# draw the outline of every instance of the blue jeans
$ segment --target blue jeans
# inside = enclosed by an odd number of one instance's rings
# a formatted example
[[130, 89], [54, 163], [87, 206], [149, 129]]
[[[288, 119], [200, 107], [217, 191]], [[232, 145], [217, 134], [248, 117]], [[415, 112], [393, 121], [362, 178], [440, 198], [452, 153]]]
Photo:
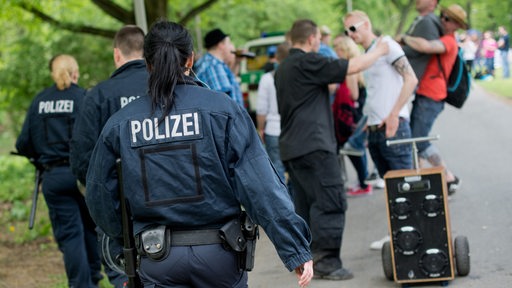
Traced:
[[279, 136], [273, 136], [266, 134], [264, 134], [265, 147], [268, 155], [278, 174], [281, 178], [284, 184], [285, 182], [285, 168], [282, 162], [280, 157], [279, 140]]
[[79, 191], [76, 184], [77, 179], [73, 176], [69, 167], [62, 166], [53, 168], [44, 172], [42, 187], [43, 194], [48, 207], [54, 236], [60, 250], [63, 254], [65, 268], [69, 286], [85, 288], [94, 287], [97, 282], [102, 279], [101, 270], [101, 265], [97, 243], [97, 235], [95, 231], [95, 225], [87, 209], [84, 197]]
[[366, 125], [367, 120], [367, 116], [365, 114], [362, 119], [358, 123], [353, 133], [347, 141], [353, 148], [363, 151], [363, 156], [348, 156], [350, 160], [356, 171], [360, 187], [364, 189], [368, 186], [364, 182], [368, 175], [367, 164], [367, 156], [366, 152], [365, 141], [367, 137], [367, 133], [363, 129]]
[[485, 58], [485, 65], [487, 72], [487, 74], [492, 75], [494, 75], [494, 58]]
[[366, 150], [362, 156], [358, 156], [348, 155], [349, 158], [356, 171], [358, 179], [359, 185], [359, 187], [365, 189], [368, 185], [364, 182], [368, 175], [367, 163], [367, 159]]
[[381, 129], [377, 131], [370, 132], [368, 136], [368, 147], [373, 161], [378, 170], [380, 176], [383, 177], [386, 172], [391, 170], [406, 169], [413, 169], [412, 152], [411, 144], [402, 144], [387, 146], [385, 141], [389, 140], [406, 139], [411, 137], [411, 132], [409, 123], [406, 119], [401, 119], [395, 136], [391, 138], [386, 138], [385, 129]]
[[[428, 137], [434, 123], [438, 116], [444, 110], [444, 101], [436, 101], [421, 95], [416, 95], [411, 113], [411, 118], [410, 122], [412, 137]], [[434, 153], [437, 153], [437, 149], [434, 148], [430, 142], [425, 141], [416, 143], [418, 151], [418, 156], [425, 159]]]
[[352, 147], [358, 150], [365, 150], [366, 131], [364, 129], [366, 126], [367, 121], [368, 117], [367, 115], [364, 115], [357, 123], [356, 127], [351, 135], [347, 141]]
[[503, 78], [509, 78], [510, 76], [509, 66], [508, 57], [508, 51], [504, 50], [500, 50], [500, 53], [503, 70]]

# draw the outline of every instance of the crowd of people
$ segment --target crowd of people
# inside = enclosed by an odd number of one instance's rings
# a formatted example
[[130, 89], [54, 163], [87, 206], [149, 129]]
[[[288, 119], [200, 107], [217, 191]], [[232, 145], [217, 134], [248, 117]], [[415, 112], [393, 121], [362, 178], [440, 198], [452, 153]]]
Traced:
[[457, 35], [460, 45], [464, 52], [463, 57], [466, 63], [467, 68], [475, 79], [482, 80], [491, 80], [497, 78], [495, 71], [498, 64], [501, 68], [501, 78], [506, 79], [510, 78], [510, 61], [509, 57], [510, 43], [510, 38], [505, 26], [499, 26], [497, 31], [486, 30], [482, 33], [476, 30], [470, 29]]
[[[120, 29], [114, 38], [113, 58], [116, 69], [109, 78], [87, 91], [78, 86], [79, 70], [76, 60], [70, 55], [61, 54], [51, 59], [50, 68], [55, 85], [43, 90], [32, 102], [16, 145], [18, 152], [34, 160], [44, 171], [42, 191], [48, 205], [54, 236], [63, 254], [69, 287], [96, 287], [102, 278], [101, 265], [113, 286], [125, 287], [130, 279], [110, 261], [106, 261], [104, 239], [109, 238], [108, 247], [122, 254], [123, 234], [122, 208], [126, 204], [131, 215], [138, 259], [137, 275], [144, 287], [247, 287], [247, 272], [252, 270], [247, 223], [261, 227], [272, 242], [286, 268], [297, 273], [299, 286], [306, 287], [312, 279], [345, 280], [355, 277], [342, 260], [341, 249], [346, 218], [347, 197], [372, 194], [372, 187], [368, 182], [368, 154], [381, 179], [390, 170], [413, 168], [412, 147], [407, 144], [387, 146], [386, 140], [428, 136], [436, 119], [443, 110], [446, 93], [446, 78], [461, 46], [468, 68], [476, 75], [483, 67], [486, 75], [494, 76], [494, 52], [499, 50], [504, 79], [509, 77], [508, 57], [509, 37], [505, 27], [499, 26], [499, 40], [495, 40], [491, 31], [484, 32], [482, 41], [478, 42], [479, 35], [469, 30], [466, 11], [456, 4], [438, 9], [438, 0], [418, 0], [415, 5], [418, 15], [405, 34], [395, 37], [376, 35], [367, 12], [354, 10], [343, 16], [344, 33], [332, 38], [331, 30], [308, 19], [295, 20], [287, 35], [287, 41], [271, 50], [274, 59], [259, 83], [256, 123], [247, 115], [237, 77], [240, 58], [228, 34], [216, 27], [204, 36], [205, 54], [196, 61], [191, 34], [180, 24], [164, 20], [155, 21], [146, 35], [138, 26], [128, 25]], [[420, 142], [417, 155], [428, 165], [444, 167], [449, 195], [459, 190], [461, 181], [448, 167], [437, 148], [429, 142]], [[357, 172], [357, 185], [349, 188], [341, 177], [340, 152], [349, 157]], [[379, 250], [386, 237], [370, 245]], [[119, 190], [123, 190], [126, 202], [119, 197]]]

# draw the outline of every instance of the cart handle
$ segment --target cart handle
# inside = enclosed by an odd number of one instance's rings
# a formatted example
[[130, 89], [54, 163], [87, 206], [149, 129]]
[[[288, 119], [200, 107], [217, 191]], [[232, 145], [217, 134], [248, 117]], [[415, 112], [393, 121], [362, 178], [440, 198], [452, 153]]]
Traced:
[[440, 138], [440, 135], [436, 135], [432, 136], [420, 137], [403, 139], [391, 140], [387, 140], [386, 143], [387, 146], [395, 145], [400, 144], [407, 144], [411, 143], [412, 145], [412, 149], [414, 169], [419, 169], [418, 152], [418, 150], [416, 144], [417, 142], [421, 142], [437, 140]]

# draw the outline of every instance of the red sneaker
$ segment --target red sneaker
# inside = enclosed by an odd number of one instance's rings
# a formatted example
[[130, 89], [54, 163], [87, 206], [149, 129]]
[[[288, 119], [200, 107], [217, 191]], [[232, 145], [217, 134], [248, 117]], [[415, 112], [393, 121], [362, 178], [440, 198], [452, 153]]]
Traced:
[[368, 184], [366, 188], [360, 188], [360, 187], [348, 189], [350, 190], [345, 194], [350, 197], [362, 196], [371, 195], [372, 193], [372, 186]]

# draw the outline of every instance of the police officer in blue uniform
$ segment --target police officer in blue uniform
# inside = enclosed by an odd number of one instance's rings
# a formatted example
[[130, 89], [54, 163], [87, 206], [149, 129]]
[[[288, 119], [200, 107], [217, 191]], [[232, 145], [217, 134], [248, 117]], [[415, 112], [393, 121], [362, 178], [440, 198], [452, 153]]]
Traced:
[[[133, 220], [133, 232], [140, 257], [138, 271], [144, 287], [247, 287], [247, 272], [237, 266], [238, 258], [225, 227], [238, 219], [243, 205], [248, 216], [265, 230], [286, 267], [299, 275], [299, 286], [306, 286], [313, 277], [312, 258], [309, 246], [311, 235], [305, 221], [296, 214], [286, 188], [271, 163], [260, 141], [251, 119], [244, 110], [225, 94], [207, 89], [188, 75], [194, 59], [192, 39], [188, 31], [181, 25], [161, 20], [153, 25], [145, 40], [144, 53], [149, 72], [149, 97], [140, 97], [112, 116], [105, 126], [93, 152], [87, 178], [86, 201], [94, 221], [111, 237], [121, 237], [122, 229], [118, 185], [122, 185]], [[122, 158], [122, 184], [117, 181], [116, 158]]]
[[[144, 31], [136, 25], [126, 25], [117, 32], [114, 38], [113, 58], [116, 69], [112, 74], [110, 78], [98, 84], [87, 93], [76, 121], [71, 142], [70, 160], [72, 170], [82, 184], [86, 184], [86, 176], [91, 154], [101, 131], [110, 116], [134, 100], [147, 93], [147, 84], [148, 74], [143, 57]], [[122, 251], [122, 246], [111, 239], [107, 239], [102, 231], [98, 230], [102, 259], [115, 259]], [[104, 269], [111, 283], [117, 288], [122, 287], [127, 280], [126, 276], [116, 267], [114, 262], [104, 260]]]
[[69, 168], [69, 142], [74, 121], [84, 94], [85, 90], [77, 85], [79, 74], [78, 64], [74, 58], [68, 55], [59, 55], [50, 62], [51, 73], [55, 84], [39, 93], [33, 101], [27, 114], [21, 133], [17, 139], [16, 146], [19, 153], [27, 157], [35, 160], [38, 166], [44, 167], [44, 175], [42, 183], [42, 191], [48, 206], [53, 232], [57, 243], [64, 256], [65, 269], [70, 287], [95, 287], [102, 278], [100, 261], [96, 243], [95, 225], [88, 212], [83, 195], [78, 191], [76, 179]]
[[87, 92], [86, 96], [82, 104], [81, 110], [76, 121], [71, 142], [71, 153], [70, 158], [72, 171], [84, 185], [86, 181], [86, 175], [92, 151], [102, 129], [109, 117], [130, 102], [147, 93], [147, 82], [148, 76], [143, 56], [144, 34], [142, 29], [134, 25], [126, 25], [117, 32], [114, 38], [114, 47], [113, 56], [116, 69], [108, 80], [103, 81]]

